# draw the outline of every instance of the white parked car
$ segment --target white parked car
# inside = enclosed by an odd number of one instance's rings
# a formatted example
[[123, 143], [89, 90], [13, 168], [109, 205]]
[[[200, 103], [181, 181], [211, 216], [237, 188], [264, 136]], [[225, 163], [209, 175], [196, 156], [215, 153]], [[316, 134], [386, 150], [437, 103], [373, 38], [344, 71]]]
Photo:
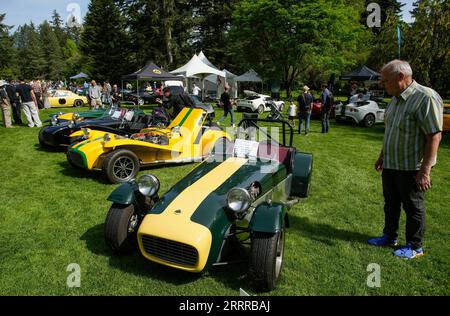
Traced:
[[281, 113], [284, 109], [285, 103], [282, 101], [274, 101], [271, 96], [256, 93], [252, 91], [243, 91], [247, 95], [245, 99], [238, 99], [236, 102], [236, 107], [238, 111], [248, 111], [261, 113], [271, 111], [270, 103], [273, 101]]
[[371, 127], [376, 123], [383, 123], [384, 119], [385, 111], [384, 106], [380, 106], [377, 102], [370, 100], [366, 101], [360, 101], [354, 102], [347, 104], [341, 105], [343, 104], [336, 105], [335, 113], [337, 122], [342, 121], [349, 121], [362, 124], [367, 127]]

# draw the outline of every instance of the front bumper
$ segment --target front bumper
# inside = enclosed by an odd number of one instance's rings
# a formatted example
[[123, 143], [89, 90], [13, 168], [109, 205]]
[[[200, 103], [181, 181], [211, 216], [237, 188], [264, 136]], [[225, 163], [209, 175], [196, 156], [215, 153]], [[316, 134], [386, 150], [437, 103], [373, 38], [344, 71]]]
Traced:
[[212, 237], [211, 233], [205, 226], [195, 223], [190, 220], [186, 222], [173, 212], [169, 214], [164, 214], [148, 214], [144, 219], [138, 231], [138, 240], [140, 251], [145, 258], [151, 261], [178, 269], [190, 272], [202, 272], [206, 265], [210, 252], [212, 241]]

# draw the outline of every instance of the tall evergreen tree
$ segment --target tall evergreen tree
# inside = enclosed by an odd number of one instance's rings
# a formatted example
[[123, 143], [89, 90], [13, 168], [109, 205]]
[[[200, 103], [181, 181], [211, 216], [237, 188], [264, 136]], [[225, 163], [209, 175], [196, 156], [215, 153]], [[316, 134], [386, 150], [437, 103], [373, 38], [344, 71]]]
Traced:
[[144, 0], [132, 0], [128, 1], [116, 1], [126, 17], [126, 24], [129, 30], [132, 50], [132, 61], [135, 67], [139, 67], [151, 60], [164, 68], [169, 69], [174, 67], [185, 61], [191, 52], [188, 42], [192, 18], [192, 10], [187, 0], [166, 0], [162, 1]]
[[448, 78], [450, 71], [450, 35], [449, 31], [450, 27], [450, 2], [443, 0], [423, 0], [414, 2], [414, 7], [412, 14], [414, 21], [406, 35], [405, 45], [407, 56], [415, 73], [415, 78], [420, 82], [426, 85], [431, 86], [444, 96], [450, 96], [450, 86]]
[[231, 70], [234, 68], [232, 57], [228, 49], [228, 32], [231, 26], [233, 9], [241, 0], [191, 0], [191, 4], [194, 9], [194, 31], [195, 37], [193, 42], [194, 46], [197, 51], [203, 50], [211, 62], [219, 67], [224, 67]]
[[3, 22], [6, 14], [0, 14], [0, 78], [10, 78], [14, 77], [17, 70], [15, 66], [16, 64], [16, 52], [13, 46], [14, 41], [12, 37], [10, 36], [9, 31], [12, 27], [5, 25]]
[[89, 5], [89, 11], [86, 16], [80, 44], [81, 51], [86, 57], [87, 67], [92, 77], [101, 80], [109, 79], [115, 81], [120, 80], [121, 76], [130, 70], [128, 67], [128, 39], [125, 30], [124, 20], [118, 8], [112, 0], [92, 0]]
[[44, 21], [40, 26], [39, 30], [40, 32], [40, 39], [44, 54], [46, 63], [45, 64], [45, 78], [53, 80], [59, 79], [58, 80], [62, 79], [62, 75], [65, 69], [65, 62], [63, 58], [62, 48], [60, 46], [56, 33], [47, 21]]
[[59, 14], [56, 10], [53, 10], [52, 15], [51, 25], [59, 43], [60, 47], [64, 47], [65, 43], [66, 43], [67, 35], [64, 29], [64, 23]]
[[19, 27], [15, 34], [16, 45], [18, 52], [18, 63], [20, 75], [27, 79], [44, 78], [46, 63], [40, 40], [40, 37], [33, 23], [29, 25], [25, 24]]

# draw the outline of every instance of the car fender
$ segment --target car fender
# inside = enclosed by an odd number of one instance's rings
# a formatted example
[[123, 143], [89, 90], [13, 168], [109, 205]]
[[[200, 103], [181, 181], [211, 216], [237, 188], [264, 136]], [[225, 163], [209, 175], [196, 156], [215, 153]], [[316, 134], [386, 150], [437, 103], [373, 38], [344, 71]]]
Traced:
[[128, 182], [129, 183], [124, 183], [118, 187], [108, 196], [107, 200], [112, 202], [121, 204], [128, 205], [132, 204], [136, 202], [136, 198], [135, 191], [137, 190], [137, 186], [135, 182], [130, 183]]
[[210, 154], [216, 142], [216, 141], [222, 138], [226, 138], [227, 140], [231, 142], [231, 138], [228, 133], [224, 132], [225, 131], [209, 129], [202, 136], [201, 142], [202, 144], [202, 152], [204, 156]]
[[285, 219], [286, 211], [286, 206], [282, 204], [278, 203], [272, 203], [270, 204], [265, 202], [256, 207], [253, 215], [249, 225], [250, 229], [257, 232], [276, 233], [281, 231], [283, 227], [283, 220]]
[[313, 155], [309, 153], [296, 152], [294, 159], [293, 177], [292, 182], [291, 195], [297, 197], [307, 197], [309, 193], [310, 187], [311, 177], [313, 165]]

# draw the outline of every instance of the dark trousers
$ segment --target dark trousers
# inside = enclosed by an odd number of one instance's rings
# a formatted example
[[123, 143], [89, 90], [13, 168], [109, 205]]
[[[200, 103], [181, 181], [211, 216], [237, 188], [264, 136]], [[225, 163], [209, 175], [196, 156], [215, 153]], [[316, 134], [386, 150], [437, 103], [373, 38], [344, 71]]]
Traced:
[[322, 133], [328, 133], [329, 131], [329, 125], [330, 111], [322, 111], [321, 113], [322, 129]]
[[388, 169], [384, 169], [382, 173], [382, 177], [383, 193], [385, 201], [384, 211], [385, 213], [385, 222], [384, 233], [392, 240], [397, 239], [398, 233], [400, 215], [402, 206], [406, 213], [406, 242], [412, 244], [413, 248], [421, 248], [425, 229], [425, 216], [424, 193], [418, 190], [415, 179], [417, 171], [403, 171]]
[[13, 119], [16, 125], [17, 124], [22, 124], [21, 113], [21, 104], [19, 101], [15, 101], [17, 102], [12, 103], [12, 109]]
[[39, 109], [43, 109], [44, 107], [43, 101], [42, 101], [41, 97], [41, 93], [35, 92], [35, 95], [37, 103]]

